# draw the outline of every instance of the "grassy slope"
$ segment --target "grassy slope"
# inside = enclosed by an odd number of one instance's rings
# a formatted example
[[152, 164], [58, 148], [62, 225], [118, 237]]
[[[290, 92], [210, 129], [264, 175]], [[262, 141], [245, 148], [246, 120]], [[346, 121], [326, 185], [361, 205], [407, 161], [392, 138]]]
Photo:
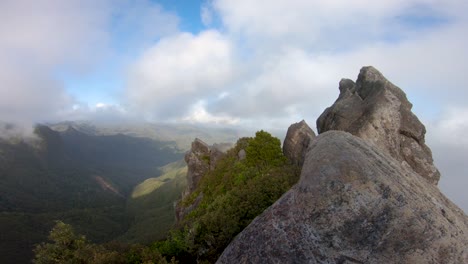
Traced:
[[133, 192], [127, 203], [127, 213], [133, 217], [133, 221], [130, 228], [120, 239], [127, 242], [134, 243], [141, 243], [145, 244], [162, 239], [166, 236], [167, 232], [175, 222], [174, 204], [180, 196], [186, 185], [186, 176], [187, 168], [183, 160], [166, 165], [162, 169], [163, 173], [160, 177], [148, 179], [135, 187]]

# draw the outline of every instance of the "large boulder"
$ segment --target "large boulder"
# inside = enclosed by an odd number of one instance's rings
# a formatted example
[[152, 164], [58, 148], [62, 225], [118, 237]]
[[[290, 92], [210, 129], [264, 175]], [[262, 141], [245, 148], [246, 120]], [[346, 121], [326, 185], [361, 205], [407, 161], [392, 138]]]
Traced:
[[407, 99], [405, 93], [399, 88], [387, 80], [379, 71], [372, 67], [362, 67], [356, 83], [348, 79], [342, 79], [339, 84], [340, 94], [335, 103], [324, 111], [317, 121], [318, 134], [331, 130], [340, 130], [345, 131], [364, 139], [389, 154], [404, 165], [410, 167], [418, 174], [433, 184], [437, 184], [441, 175], [434, 165], [431, 150], [425, 145], [425, 127], [411, 111], [412, 105]]
[[299, 166], [303, 165], [305, 155], [310, 144], [313, 139], [316, 135], [313, 131], [303, 119], [301, 122], [292, 124], [288, 129], [283, 145], [283, 152], [286, 157], [294, 164]]
[[466, 215], [443, 195], [434, 184], [430, 183], [377, 146], [345, 132], [331, 130], [316, 137], [309, 148], [298, 184], [294, 187], [243, 230], [225, 250], [217, 263], [468, 263], [468, 220]]

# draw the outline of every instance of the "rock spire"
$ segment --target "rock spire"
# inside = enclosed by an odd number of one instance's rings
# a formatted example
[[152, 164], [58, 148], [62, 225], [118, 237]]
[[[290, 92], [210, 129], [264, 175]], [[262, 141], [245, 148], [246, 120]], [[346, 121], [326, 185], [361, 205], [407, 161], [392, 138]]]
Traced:
[[404, 92], [385, 78], [378, 70], [371, 66], [362, 68], [357, 79], [356, 83], [348, 79], [342, 79], [339, 84], [340, 95], [332, 106], [326, 109], [317, 121], [318, 134], [331, 130], [340, 130], [348, 132], [365, 140], [375, 145], [406, 166], [410, 167], [418, 174], [431, 183], [437, 184], [441, 175], [434, 165], [431, 151], [425, 143], [426, 128], [411, 111], [412, 105], [408, 100]]

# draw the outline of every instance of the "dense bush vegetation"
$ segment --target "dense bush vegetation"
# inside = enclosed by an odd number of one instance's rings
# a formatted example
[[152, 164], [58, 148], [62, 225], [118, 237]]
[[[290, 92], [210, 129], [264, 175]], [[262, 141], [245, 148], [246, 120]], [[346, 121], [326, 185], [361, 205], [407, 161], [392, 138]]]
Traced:
[[[273, 203], [294, 184], [297, 182], [300, 171], [297, 167], [290, 165], [282, 152], [280, 140], [263, 131], [259, 131], [254, 138], [243, 138], [239, 140], [234, 148], [229, 151], [225, 157], [218, 162], [215, 169], [204, 176], [198, 189], [181, 203], [188, 206], [199, 196], [203, 197], [198, 207], [185, 217], [178, 231], [173, 232], [167, 241], [158, 244], [160, 251], [165, 255], [179, 255], [179, 257], [189, 256], [200, 261], [214, 262], [234, 237], [241, 231], [257, 216]], [[246, 153], [246, 158], [239, 161], [238, 154], [243, 148]]]

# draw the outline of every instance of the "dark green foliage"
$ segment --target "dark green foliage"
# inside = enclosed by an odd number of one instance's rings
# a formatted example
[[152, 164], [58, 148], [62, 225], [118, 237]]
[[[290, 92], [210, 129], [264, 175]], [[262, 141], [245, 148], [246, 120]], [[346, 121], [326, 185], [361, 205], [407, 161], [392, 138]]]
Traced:
[[94, 256], [97, 252], [93, 248], [87, 241], [84, 236], [75, 235], [75, 234], [71, 226], [57, 220], [56, 226], [51, 231], [49, 235], [49, 239], [52, 243], [42, 243], [34, 249], [35, 255], [33, 262], [37, 264], [67, 263], [88, 263]]
[[[174, 232], [166, 242], [158, 244], [162, 253], [166, 255], [177, 255], [190, 254], [192, 258], [201, 261], [214, 262], [234, 237], [241, 231], [257, 216], [273, 203], [296, 183], [300, 172], [299, 168], [288, 164], [281, 150], [280, 141], [264, 131], [258, 131], [255, 138], [244, 138], [239, 140], [235, 148], [231, 149], [224, 158], [217, 163], [216, 168], [203, 177], [199, 188], [181, 204], [188, 206], [202, 193], [203, 198], [199, 206], [188, 215], [182, 222], [182, 227], [178, 232]], [[239, 161], [236, 154], [242, 149], [246, 150], [246, 159]]]
[[281, 147], [281, 143], [279, 139], [271, 136], [269, 133], [262, 130], [257, 132], [255, 138], [249, 141], [248, 145], [245, 150], [247, 155], [246, 156], [246, 161], [245, 161], [248, 166], [260, 168], [260, 169], [264, 168], [266, 169], [277, 166], [280, 166], [284, 164], [286, 160], [286, 158], [283, 154]]
[[[76, 235], [71, 225], [66, 224], [58, 220], [56, 224], [49, 234], [49, 242], [37, 245], [34, 250], [35, 255], [33, 263], [38, 264], [46, 264], [77, 263], [90, 264], [94, 263], [98, 264], [113, 263], [130, 263], [134, 264], [141, 263], [162, 263], [160, 264], [168, 263], [164, 257], [156, 250], [146, 247], [138, 245], [134, 245], [130, 247], [115, 242], [104, 245], [98, 245], [90, 243], [83, 235]], [[176, 263], [173, 258], [170, 263]]]

